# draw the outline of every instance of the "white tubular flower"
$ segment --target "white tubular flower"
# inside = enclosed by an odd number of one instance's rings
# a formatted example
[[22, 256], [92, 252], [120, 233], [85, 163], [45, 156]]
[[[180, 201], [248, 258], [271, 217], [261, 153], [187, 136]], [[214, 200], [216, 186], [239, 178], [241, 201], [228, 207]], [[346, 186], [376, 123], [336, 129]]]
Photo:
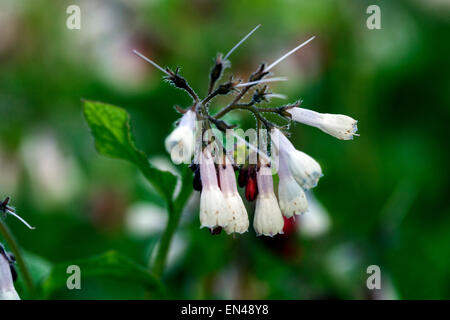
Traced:
[[200, 172], [202, 184], [202, 189], [200, 201], [200, 216], [201, 228], [206, 227], [212, 229], [219, 226], [224, 227], [232, 223], [232, 216], [229, 210], [223, 194], [218, 185], [218, 184], [215, 166], [213, 158], [209, 150], [205, 149], [202, 154], [200, 165]]
[[306, 212], [308, 209], [308, 203], [305, 194], [303, 190], [297, 183], [289, 170], [287, 160], [285, 154], [281, 154], [279, 158], [279, 169], [278, 173], [279, 177], [278, 196], [280, 208], [282, 212], [285, 217], [290, 218], [294, 215], [297, 215]]
[[180, 164], [182, 163], [189, 164], [191, 160], [194, 150], [195, 139], [194, 135], [196, 118], [196, 114], [193, 110], [188, 110], [182, 117], [179, 124], [165, 140], [165, 146], [167, 151], [171, 156], [171, 160], [176, 164]]
[[10, 267], [9, 262], [1, 247], [0, 250], [0, 300], [21, 300], [15, 289], [13, 284], [13, 280]]
[[305, 189], [311, 189], [317, 185], [319, 178], [323, 176], [320, 165], [310, 156], [296, 149], [292, 144], [287, 137], [282, 134], [278, 129], [274, 129], [271, 133], [272, 140], [280, 155], [282, 154], [286, 156], [288, 166], [291, 173], [294, 178], [301, 187]]
[[232, 215], [232, 220], [230, 224], [225, 227], [225, 231], [229, 234], [234, 233], [243, 233], [247, 231], [249, 225], [249, 221], [246, 209], [242, 199], [239, 194], [237, 189], [234, 171], [231, 164], [229, 162], [227, 158], [225, 166], [220, 165], [220, 187], [225, 198], [228, 208]]
[[319, 179], [323, 176], [320, 165], [310, 156], [298, 150], [296, 150], [288, 154], [288, 165], [291, 172], [297, 183], [305, 189], [309, 189], [314, 188], [317, 184]]
[[277, 234], [283, 234], [284, 220], [273, 189], [273, 181], [271, 168], [264, 164], [263, 163], [257, 174], [258, 194], [256, 201], [255, 213], [253, 226], [257, 234], [258, 235], [273, 236]]
[[286, 111], [291, 114], [293, 120], [299, 122], [312, 126], [316, 127], [329, 134], [339, 139], [344, 140], [352, 140], [357, 131], [357, 120], [345, 115], [335, 114], [330, 114], [326, 113], [324, 114], [303, 108], [295, 107]]

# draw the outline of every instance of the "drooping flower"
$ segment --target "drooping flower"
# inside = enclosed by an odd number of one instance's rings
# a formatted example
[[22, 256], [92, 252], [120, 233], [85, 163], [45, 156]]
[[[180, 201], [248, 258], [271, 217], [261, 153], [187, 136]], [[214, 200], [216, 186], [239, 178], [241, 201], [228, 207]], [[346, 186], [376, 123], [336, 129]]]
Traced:
[[289, 169], [287, 160], [285, 154], [280, 154], [279, 159], [279, 168], [278, 173], [279, 177], [278, 192], [278, 196], [280, 208], [284, 216], [288, 218], [305, 212], [308, 210], [308, 203], [305, 194], [303, 190], [298, 184], [295, 180]]
[[310, 110], [302, 108], [297, 107], [286, 110], [291, 114], [293, 120], [299, 122], [312, 126], [316, 127], [329, 134], [339, 139], [344, 140], [352, 140], [357, 131], [357, 120], [345, 115], [337, 114], [320, 113]]
[[263, 163], [257, 173], [258, 193], [256, 204], [254, 220], [253, 225], [257, 235], [261, 235], [272, 236], [283, 233], [284, 221], [278, 202], [273, 189], [273, 181], [271, 169], [267, 163]]
[[288, 166], [291, 173], [295, 180], [302, 188], [307, 189], [314, 188], [317, 184], [319, 179], [323, 174], [320, 165], [310, 156], [296, 149], [285, 135], [281, 133], [278, 129], [273, 129], [271, 133], [271, 138], [274, 143], [275, 148], [277, 149], [280, 155], [286, 156]]
[[11, 270], [11, 266], [10, 257], [4, 249], [2, 245], [0, 245], [0, 300], [20, 300], [20, 298], [14, 287], [13, 280], [13, 276]]
[[225, 200], [232, 215], [232, 219], [231, 223], [226, 226], [225, 230], [228, 234], [235, 233], [243, 233], [247, 231], [249, 225], [249, 221], [246, 209], [241, 197], [240, 196], [237, 189], [234, 171], [230, 163], [227, 158], [224, 165], [221, 164], [219, 169], [220, 175], [220, 187], [224, 196]]
[[196, 118], [196, 114], [193, 110], [188, 110], [182, 117], [179, 124], [165, 140], [165, 146], [167, 151], [171, 156], [172, 162], [179, 164], [183, 163], [187, 164], [190, 163], [194, 150], [195, 139], [194, 135]]
[[206, 227], [212, 229], [219, 227], [225, 227], [232, 222], [232, 215], [228, 207], [223, 194], [219, 187], [214, 161], [213, 157], [208, 149], [205, 149], [202, 154], [200, 165], [200, 173], [202, 185], [202, 189], [200, 201], [200, 217], [201, 227]]

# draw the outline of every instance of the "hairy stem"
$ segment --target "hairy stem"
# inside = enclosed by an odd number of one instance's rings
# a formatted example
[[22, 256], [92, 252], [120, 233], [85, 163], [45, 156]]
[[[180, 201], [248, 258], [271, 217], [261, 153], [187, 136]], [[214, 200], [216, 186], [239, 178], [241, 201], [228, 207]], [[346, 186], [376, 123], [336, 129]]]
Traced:
[[12, 251], [16, 259], [18, 265], [21, 271], [25, 281], [25, 283], [29, 291], [33, 293], [34, 287], [31, 276], [23, 258], [21, 251], [13, 235], [9, 229], [4, 222], [0, 221], [0, 232], [4, 238], [9, 247]]
[[254, 103], [250, 102], [245, 104], [240, 104], [228, 105], [228, 106], [224, 108], [215, 115], [214, 118], [219, 119], [221, 118], [229, 112], [233, 110], [239, 109], [240, 110], [248, 110], [253, 112], [254, 113], [262, 113], [266, 112], [271, 113], [275, 113], [280, 114], [280, 109], [278, 108], [261, 108], [253, 107], [253, 104]]

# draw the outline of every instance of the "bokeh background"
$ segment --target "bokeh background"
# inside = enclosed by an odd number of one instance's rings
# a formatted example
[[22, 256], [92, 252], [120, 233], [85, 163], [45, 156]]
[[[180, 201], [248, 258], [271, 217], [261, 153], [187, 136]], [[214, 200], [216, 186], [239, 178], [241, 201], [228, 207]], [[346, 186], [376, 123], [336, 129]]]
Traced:
[[[270, 62], [312, 35], [317, 39], [274, 69], [276, 76], [288, 76], [289, 82], [270, 85], [274, 92], [288, 95], [289, 101], [275, 100], [269, 103], [274, 106], [302, 99], [304, 107], [323, 112], [347, 114], [358, 120], [360, 136], [353, 141], [340, 141], [312, 127], [294, 125], [293, 136], [294, 145], [319, 161], [325, 174], [311, 197], [311, 211], [286, 227], [286, 235], [273, 238], [256, 237], [253, 230], [233, 238], [223, 233], [214, 237], [198, 225], [198, 193], [189, 201], [172, 245], [164, 278], [170, 299], [222, 299], [441, 299], [450, 298], [450, 230], [449, 183], [450, 41], [450, 2], [443, 0], [356, 1], [318, 0], [243, 0], [145, 0], [0, 1], [0, 197], [11, 196], [18, 212], [38, 229], [31, 231], [12, 218], [6, 220], [32, 264], [37, 282], [52, 266], [114, 250], [147, 267], [166, 222], [164, 203], [133, 165], [98, 155], [83, 117], [81, 97], [122, 106], [130, 113], [138, 146], [151, 156], [152, 163], [163, 168], [171, 167], [163, 142], [178, 117], [173, 105], [188, 106], [191, 99], [162, 80], [162, 74], [131, 53], [135, 47], [163, 66], [182, 67], [181, 72], [202, 96], [206, 93], [212, 60], [218, 52], [226, 52], [259, 22], [263, 26], [230, 57], [232, 67], [226, 71], [244, 79], [262, 62]], [[51, 294], [51, 299], [145, 298], [149, 296], [138, 283], [98, 276], [82, 279], [82, 290], [57, 290]], [[382, 273], [382, 290], [366, 290], [367, 266], [379, 265]], [[66, 29], [66, 7], [73, 3], [81, 7], [81, 30]], [[368, 5], [380, 5], [382, 30], [369, 30], [366, 26]], [[251, 128], [254, 120], [250, 115], [235, 113], [227, 119]], [[227, 101], [219, 99], [213, 108], [218, 108]], [[18, 291], [23, 297], [23, 288], [19, 280]]]

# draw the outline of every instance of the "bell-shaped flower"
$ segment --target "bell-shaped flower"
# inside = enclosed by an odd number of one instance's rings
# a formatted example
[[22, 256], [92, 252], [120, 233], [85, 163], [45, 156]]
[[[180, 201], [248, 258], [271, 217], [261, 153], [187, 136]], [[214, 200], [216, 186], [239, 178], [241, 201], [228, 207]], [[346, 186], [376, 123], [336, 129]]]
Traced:
[[276, 149], [280, 155], [286, 156], [288, 166], [291, 173], [294, 178], [301, 187], [305, 189], [309, 189], [314, 187], [317, 185], [319, 178], [323, 176], [320, 165], [310, 156], [296, 149], [292, 144], [287, 137], [282, 134], [278, 129], [273, 129], [271, 133], [271, 138]]
[[279, 167], [278, 174], [279, 178], [278, 191], [279, 206], [284, 216], [288, 218], [305, 212], [308, 210], [308, 204], [305, 193], [295, 180], [291, 173], [289, 169], [285, 153], [279, 156]]
[[249, 225], [249, 221], [246, 209], [242, 199], [238, 192], [236, 184], [236, 179], [233, 168], [228, 159], [226, 159], [224, 164], [219, 165], [220, 181], [220, 186], [229, 210], [232, 216], [232, 222], [225, 227], [225, 231], [229, 234], [234, 233], [243, 233], [247, 231]]
[[225, 227], [232, 222], [232, 215], [228, 207], [223, 194], [219, 187], [214, 160], [209, 150], [205, 149], [202, 154], [200, 161], [200, 172], [202, 187], [200, 202], [200, 217], [201, 227], [206, 227], [212, 229], [219, 227]]
[[293, 120], [299, 122], [312, 126], [316, 127], [329, 134], [339, 139], [344, 140], [352, 140], [357, 131], [357, 120], [345, 115], [336, 114], [320, 113], [310, 110], [302, 108], [297, 107], [286, 110], [286, 111], [291, 114]]
[[273, 186], [272, 170], [268, 164], [263, 163], [257, 173], [258, 195], [256, 200], [256, 204], [253, 227], [258, 235], [274, 236], [274, 235], [283, 233], [284, 221], [277, 199], [274, 193]]
[[171, 160], [176, 164], [182, 164], [180, 163], [190, 164], [192, 156], [194, 152], [195, 142], [195, 132], [196, 114], [193, 110], [188, 110], [182, 117], [178, 125], [166, 139], [165, 142], [165, 146], [167, 151], [171, 156]]
[[3, 249], [3, 247], [0, 247], [0, 300], [20, 300], [20, 298], [14, 287], [13, 282], [13, 275], [12, 277], [10, 262], [6, 252]]

